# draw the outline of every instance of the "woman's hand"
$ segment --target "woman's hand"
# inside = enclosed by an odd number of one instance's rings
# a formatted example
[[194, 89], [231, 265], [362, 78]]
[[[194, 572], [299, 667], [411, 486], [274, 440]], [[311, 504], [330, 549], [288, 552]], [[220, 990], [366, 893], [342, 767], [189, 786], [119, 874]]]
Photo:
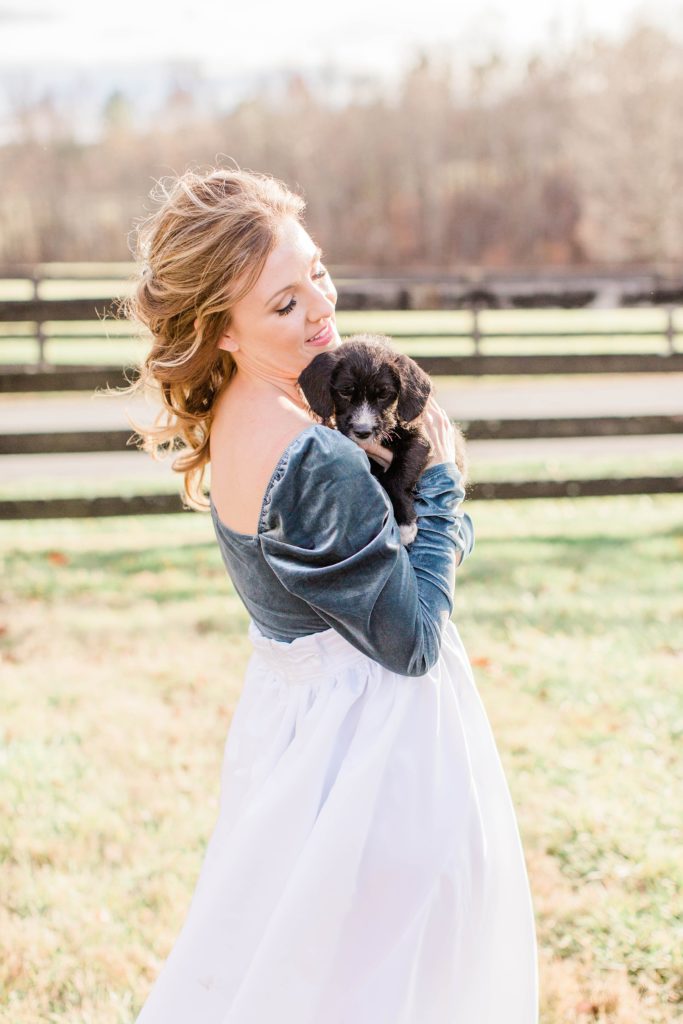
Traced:
[[[465, 480], [466, 464], [464, 453], [464, 439], [459, 429], [454, 426], [445, 410], [438, 404], [432, 395], [430, 395], [421, 418], [424, 429], [432, 447], [430, 459], [425, 468], [445, 462], [456, 462]], [[363, 442], [359, 444], [370, 457], [382, 464], [386, 471], [393, 458], [393, 452], [374, 442]], [[456, 568], [462, 563], [463, 552], [459, 550], [456, 554]], [[462, 443], [461, 449], [456, 448], [458, 435]]]
[[[432, 453], [425, 469], [430, 466], [449, 461], [456, 462], [456, 431], [448, 415], [436, 401], [432, 395], [430, 395], [421, 418], [423, 426], [432, 446]], [[363, 450], [386, 469], [390, 465], [393, 458], [393, 452], [376, 442], [356, 441]]]
[[394, 454], [392, 450], [384, 447], [376, 442], [357, 442], [367, 454], [381, 465], [386, 470], [392, 462]]
[[421, 418], [424, 429], [432, 445], [432, 452], [430, 459], [425, 468], [445, 462], [456, 462], [456, 434], [455, 429], [448, 415], [436, 401], [434, 397], [430, 395]]

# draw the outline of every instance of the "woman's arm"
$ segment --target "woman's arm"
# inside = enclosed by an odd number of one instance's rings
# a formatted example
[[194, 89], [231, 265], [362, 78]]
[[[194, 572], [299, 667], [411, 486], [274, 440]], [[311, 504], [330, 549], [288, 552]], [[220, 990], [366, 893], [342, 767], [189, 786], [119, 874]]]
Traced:
[[403, 547], [389, 497], [370, 471], [366, 456], [355, 444], [335, 430], [310, 433], [271, 490], [264, 530], [259, 536], [265, 559], [285, 587], [316, 610], [326, 623], [383, 666], [406, 676], [421, 676], [438, 661], [443, 630], [453, 610], [456, 556], [469, 554], [475, 541], [471, 519], [457, 511], [464, 497], [459, 468], [452, 462], [429, 466], [417, 483], [415, 501], [419, 532], [409, 548]]

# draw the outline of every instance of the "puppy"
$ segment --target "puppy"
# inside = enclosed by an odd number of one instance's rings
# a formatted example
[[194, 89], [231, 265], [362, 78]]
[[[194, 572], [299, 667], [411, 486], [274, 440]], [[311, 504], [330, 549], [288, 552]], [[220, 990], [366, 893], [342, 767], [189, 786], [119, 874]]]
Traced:
[[[417, 528], [413, 490], [431, 455], [432, 446], [419, 420], [432, 389], [431, 379], [410, 357], [397, 353], [391, 346], [391, 339], [384, 335], [356, 334], [335, 349], [319, 353], [299, 375], [298, 384], [311, 409], [328, 427], [333, 425], [361, 447], [369, 442], [378, 443], [394, 452], [389, 468], [382, 467], [370, 457], [371, 470], [390, 496], [403, 545], [409, 545], [415, 539]], [[464, 447], [462, 436], [458, 430], [460, 444], [458, 466], [464, 474]]]

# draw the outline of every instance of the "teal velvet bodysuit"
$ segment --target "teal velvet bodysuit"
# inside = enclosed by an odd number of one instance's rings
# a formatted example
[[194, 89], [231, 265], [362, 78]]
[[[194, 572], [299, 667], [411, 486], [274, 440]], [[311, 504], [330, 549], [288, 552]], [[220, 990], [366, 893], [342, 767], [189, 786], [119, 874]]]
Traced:
[[474, 529], [470, 516], [458, 510], [465, 495], [460, 471], [453, 461], [427, 467], [414, 489], [419, 531], [411, 546], [402, 545], [390, 498], [371, 472], [368, 455], [341, 432], [315, 423], [295, 437], [283, 452], [267, 486], [255, 535], [239, 533], [223, 524], [211, 500], [211, 514], [223, 561], [235, 588], [256, 626], [268, 638], [284, 641], [333, 628], [357, 648], [388, 669], [407, 676], [423, 676], [438, 660], [443, 630], [452, 613], [457, 550], [466, 558], [474, 548]]

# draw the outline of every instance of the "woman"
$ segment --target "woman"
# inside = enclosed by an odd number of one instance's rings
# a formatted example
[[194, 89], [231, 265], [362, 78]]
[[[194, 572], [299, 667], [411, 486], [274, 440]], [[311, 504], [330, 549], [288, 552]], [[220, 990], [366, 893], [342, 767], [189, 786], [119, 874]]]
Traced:
[[452, 614], [456, 565], [473, 550], [472, 520], [459, 511], [465, 489], [455, 458], [455, 431], [443, 409], [431, 398], [423, 418], [434, 452], [416, 488], [417, 536], [409, 548], [401, 544], [390, 501], [370, 469], [369, 456], [389, 461], [391, 453], [376, 446], [365, 452], [344, 435], [314, 420], [295, 382], [316, 353], [342, 344], [334, 321], [337, 292], [301, 219], [305, 202], [272, 177], [231, 169], [176, 178], [138, 234], [143, 274], [129, 311], [151, 330], [154, 339], [139, 380], [160, 386], [166, 422], [144, 432], [148, 451], [179, 436], [190, 449], [173, 464], [184, 475], [187, 504], [203, 509], [201, 482], [211, 461], [210, 512], [223, 561], [250, 615], [249, 634], [253, 649], [225, 745], [219, 814], [183, 928], [137, 1019], [140, 1024], [535, 1024], [537, 1017], [536, 939], [528, 881], [514, 810], [496, 747]]

